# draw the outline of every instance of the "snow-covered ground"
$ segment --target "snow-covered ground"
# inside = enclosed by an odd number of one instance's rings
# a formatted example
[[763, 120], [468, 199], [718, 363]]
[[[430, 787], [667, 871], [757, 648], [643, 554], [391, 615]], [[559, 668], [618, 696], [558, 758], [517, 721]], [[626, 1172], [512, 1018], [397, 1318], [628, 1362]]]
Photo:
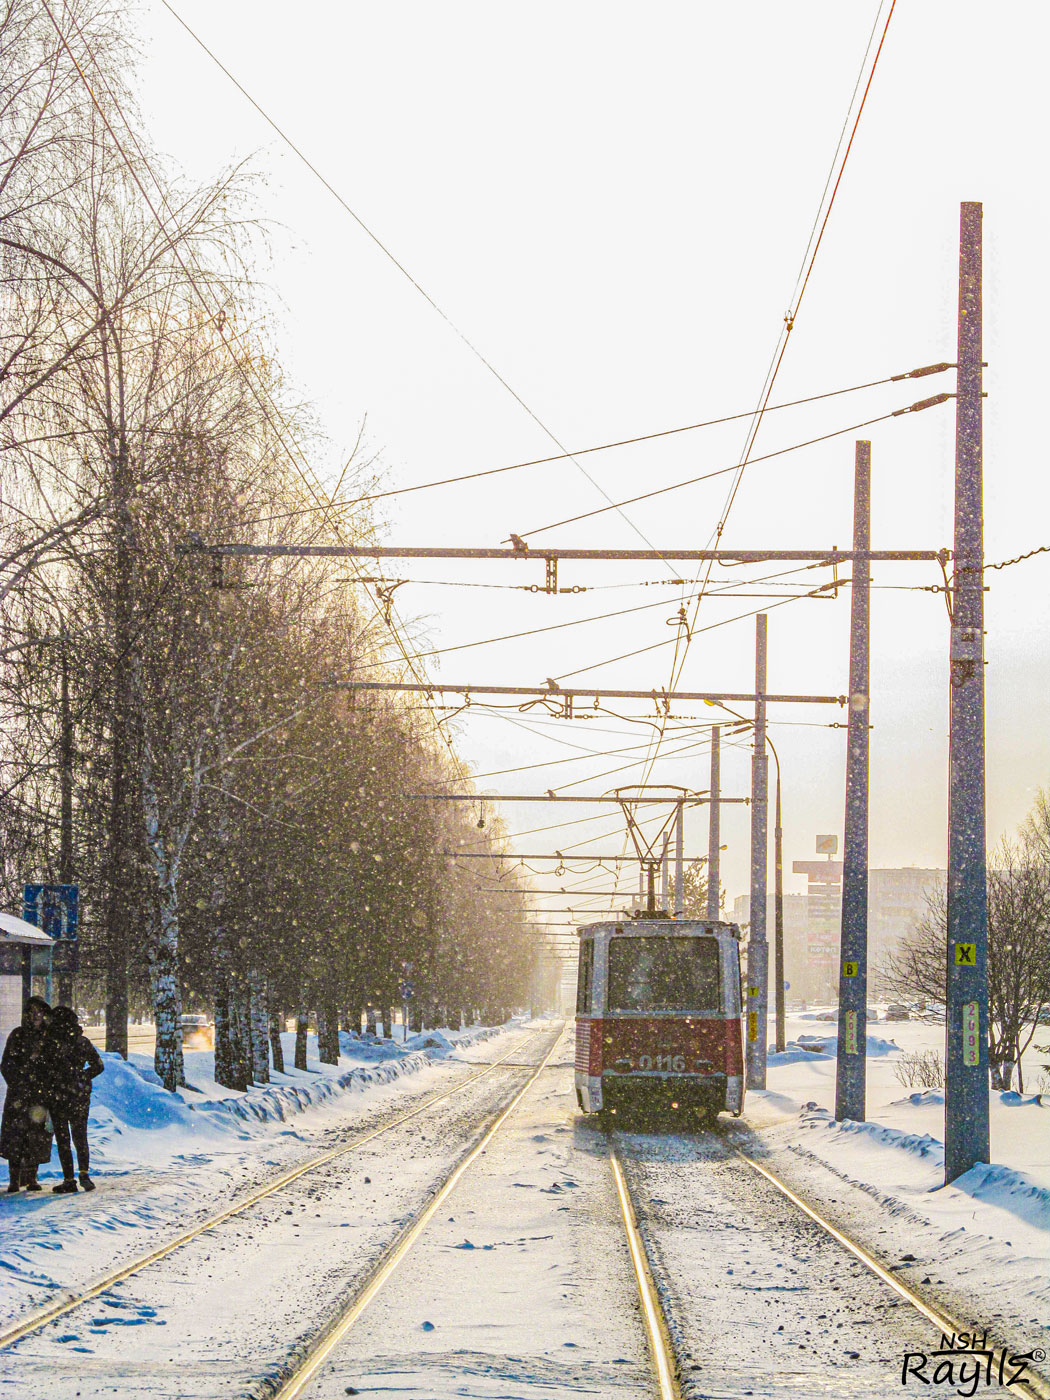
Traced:
[[[944, 1090], [904, 1086], [897, 1076], [902, 1052], [943, 1048], [943, 1027], [915, 1021], [869, 1024], [866, 1123], [834, 1122], [836, 1026], [811, 1014], [788, 1017], [786, 1052], [770, 1055], [766, 1091], [749, 1091], [744, 1116], [781, 1175], [805, 1197], [825, 1202], [832, 1216], [922, 1292], [954, 1309], [963, 1322], [1027, 1349], [1050, 1349], [1050, 1095], [994, 1093], [991, 1102], [991, 1165], [978, 1165], [950, 1186], [943, 1185]], [[1035, 1053], [1025, 1072], [1029, 1084], [1038, 1083], [1040, 1054]], [[1036, 1042], [1050, 1042], [1050, 1027], [1036, 1035]], [[821, 1054], [802, 1047], [823, 1044]]]
[[[479, 1051], [512, 1051], [509, 1062], [413, 1119], [298, 1178], [236, 1218], [199, 1235], [195, 1240], [0, 1354], [0, 1392], [38, 1400], [73, 1400], [77, 1396], [149, 1397], [153, 1400], [204, 1400], [271, 1393], [291, 1358], [363, 1283], [380, 1256], [528, 1074], [551, 1042], [547, 1027], [512, 1030]], [[536, 1218], [553, 1213], [567, 1192], [567, 1151], [556, 1161], [544, 1163], [531, 1209]], [[426, 1285], [452, 1308], [483, 1308], [492, 1278], [476, 1299], [427, 1270]], [[552, 1259], [534, 1228], [516, 1231], [507, 1245], [527, 1252], [535, 1244], [544, 1271]], [[631, 1334], [630, 1309], [617, 1299], [624, 1334]], [[559, 1122], [570, 1121], [570, 1095], [563, 1091]], [[608, 1347], [605, 1324], [591, 1324], [591, 1331]], [[413, 1320], [412, 1332], [430, 1320], [425, 1316]], [[503, 1218], [515, 1217], [503, 1198]], [[353, 1117], [353, 1107], [343, 1098], [343, 1111]], [[593, 1163], [590, 1175], [601, 1175], [601, 1164]]]
[[[156, 1245], [286, 1169], [405, 1111], [510, 1050], [508, 1062], [452, 1099], [304, 1177], [0, 1356], [0, 1393], [36, 1400], [74, 1400], [77, 1395], [219, 1400], [279, 1375], [291, 1354], [362, 1278], [538, 1058], [543, 1027], [515, 1025], [402, 1046], [347, 1039], [339, 1067], [320, 1067], [311, 1041], [310, 1069], [241, 1096], [216, 1089], [206, 1053], [188, 1055], [190, 1090], [174, 1098], [151, 1082], [147, 1058], [107, 1062], [91, 1122], [99, 1190], [91, 1197], [0, 1197], [0, 1320], [11, 1317]], [[992, 1163], [943, 1188], [943, 1094], [902, 1085], [894, 1074], [902, 1051], [938, 1048], [937, 1026], [882, 1022], [870, 1028], [867, 1124], [834, 1123], [835, 1026], [810, 1016], [789, 1018], [789, 1050], [771, 1058], [767, 1091], [749, 1093], [743, 1123], [723, 1118], [714, 1134], [621, 1136], [629, 1179], [638, 1190], [639, 1220], [671, 1311], [688, 1393], [792, 1398], [900, 1395], [903, 1354], [937, 1344], [936, 1332], [734, 1157], [734, 1143], [755, 1154], [913, 1286], [976, 1330], [1019, 1351], [1050, 1347], [1050, 1114], [1034, 1095], [995, 1095], [992, 1107]], [[394, 1393], [417, 1399], [645, 1395], [649, 1386], [645, 1343], [602, 1136], [575, 1112], [570, 1026], [551, 1062], [313, 1383], [308, 1395]]]
[[[279, 1173], [331, 1146], [341, 1133], [357, 1132], [470, 1075], [473, 1065], [515, 1044], [527, 1033], [514, 1023], [504, 1031], [478, 1028], [462, 1032], [429, 1032], [402, 1045], [341, 1036], [342, 1052], [338, 1066], [320, 1065], [315, 1037], [309, 1037], [307, 1070], [274, 1075], [271, 1085], [236, 1094], [214, 1084], [212, 1052], [186, 1052], [187, 1080], [195, 1087], [173, 1096], [162, 1089], [153, 1072], [151, 1057], [133, 1054], [127, 1064], [115, 1055], [104, 1055], [106, 1071], [95, 1081], [89, 1127], [95, 1193], [55, 1197], [49, 1188], [62, 1178], [56, 1155], [40, 1172], [41, 1194], [0, 1195], [0, 1322], [51, 1301], [56, 1293], [102, 1273], [174, 1236]], [[291, 1064], [295, 1036], [285, 1037], [286, 1064]]]
[[638, 1302], [604, 1138], [577, 1115], [572, 1076], [571, 1026], [549, 1065], [482, 1156], [468, 1170], [416, 1246], [307, 1388], [304, 1400], [351, 1394], [400, 1396], [408, 1400], [512, 1400], [586, 1396], [647, 1400], [654, 1390]]
[[939, 1339], [938, 1330], [747, 1166], [732, 1150], [732, 1131], [693, 1135], [623, 1134], [621, 1148], [645, 1243], [674, 1335], [686, 1400], [737, 1400], [748, 1395], [795, 1400], [884, 1400], [899, 1394], [904, 1354], [934, 1349]]

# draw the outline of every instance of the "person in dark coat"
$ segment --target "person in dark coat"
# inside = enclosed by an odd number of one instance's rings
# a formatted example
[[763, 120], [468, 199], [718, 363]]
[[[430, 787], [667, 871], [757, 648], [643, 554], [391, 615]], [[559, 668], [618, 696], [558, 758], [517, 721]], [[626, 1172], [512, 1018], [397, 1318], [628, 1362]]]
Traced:
[[80, 1184], [86, 1192], [95, 1189], [89, 1174], [89, 1148], [87, 1132], [92, 1080], [104, 1071], [104, 1064], [95, 1047], [83, 1033], [74, 1009], [60, 1005], [53, 1010], [46, 1036], [47, 1070], [48, 1074], [47, 1103], [54, 1129], [58, 1154], [63, 1170], [63, 1182], [53, 1188], [54, 1193], [74, 1193], [78, 1190], [73, 1168], [73, 1147], [75, 1145]]
[[21, 1025], [9, 1033], [0, 1064], [0, 1072], [7, 1085], [0, 1132], [0, 1155], [9, 1160], [9, 1193], [18, 1192], [20, 1185], [33, 1192], [42, 1189], [37, 1180], [38, 1165], [48, 1162], [51, 1154], [52, 1130], [47, 1108], [49, 1058], [45, 1036], [52, 1008], [41, 998], [32, 995], [25, 1001]]

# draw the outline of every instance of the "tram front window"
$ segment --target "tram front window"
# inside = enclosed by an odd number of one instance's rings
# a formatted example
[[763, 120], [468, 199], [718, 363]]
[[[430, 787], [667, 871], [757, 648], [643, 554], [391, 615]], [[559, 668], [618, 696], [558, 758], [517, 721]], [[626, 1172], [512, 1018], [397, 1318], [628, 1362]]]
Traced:
[[706, 937], [659, 936], [628, 937], [610, 939], [609, 952], [608, 1008], [612, 1011], [663, 1012], [720, 1011], [719, 953], [717, 940]]

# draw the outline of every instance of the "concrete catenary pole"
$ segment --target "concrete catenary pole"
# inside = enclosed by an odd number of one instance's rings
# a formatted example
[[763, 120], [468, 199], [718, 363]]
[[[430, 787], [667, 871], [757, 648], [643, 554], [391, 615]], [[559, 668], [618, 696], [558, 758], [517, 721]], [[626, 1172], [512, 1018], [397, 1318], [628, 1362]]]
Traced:
[[[854, 557], [852, 574], [849, 690], [839, 980], [838, 1045], [836, 1083], [836, 1120], [865, 1120], [866, 1032], [868, 927], [869, 692], [870, 562]], [[870, 442], [858, 441], [855, 450], [854, 552], [870, 550]]]
[[675, 827], [675, 886], [674, 917], [681, 920], [684, 916], [685, 898], [684, 875], [684, 802], [680, 802], [677, 807]]
[[719, 921], [721, 900], [720, 881], [720, 727], [715, 725], [711, 731], [710, 775], [709, 788], [709, 830], [707, 882], [707, 919]]
[[765, 1089], [766, 1083], [768, 990], [767, 895], [768, 852], [768, 758], [766, 752], [766, 725], [767, 615], [759, 614], [756, 618], [756, 656], [754, 748], [752, 771], [750, 891], [750, 928], [748, 951], [746, 1058], [747, 1084], [754, 1089]]
[[781, 775], [779, 759], [775, 746], [769, 740], [769, 745], [774, 755], [776, 772], [775, 791], [774, 848], [774, 974], [775, 996], [775, 1043], [778, 1053], [786, 1049], [786, 1018], [785, 995], [784, 942], [783, 849], [783, 835], [781, 801]]
[[989, 1162], [988, 1006], [984, 700], [982, 330], [982, 205], [969, 201], [961, 205], [960, 236], [954, 547], [950, 657], [950, 724], [947, 940], [945, 1143], [945, 1180], [948, 1184], [979, 1162]]

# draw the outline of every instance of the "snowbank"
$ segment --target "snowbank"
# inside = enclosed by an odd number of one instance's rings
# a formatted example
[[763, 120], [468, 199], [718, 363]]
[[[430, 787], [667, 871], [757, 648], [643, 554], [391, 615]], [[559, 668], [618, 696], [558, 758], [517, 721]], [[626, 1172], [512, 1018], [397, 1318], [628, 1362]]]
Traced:
[[[893, 1023], [894, 1040], [868, 1036], [866, 1122], [835, 1121], [837, 1026], [828, 1023], [827, 1033], [814, 1034], [813, 1015], [789, 1016], [788, 1033], [795, 1037], [782, 1054], [769, 1054], [768, 1090], [748, 1092], [744, 1113], [774, 1169], [885, 1260], [914, 1261], [917, 1282], [936, 1287], [941, 1297], [964, 1314], [980, 1305], [989, 1323], [1026, 1346], [1046, 1342], [1050, 1312], [1050, 1096], [1003, 1092], [990, 1095], [991, 1164], [979, 1164], [948, 1186], [944, 1184], [944, 1089], [902, 1085], [902, 1053], [943, 1050], [944, 1024]], [[987, 1279], [996, 1279], [994, 1297], [988, 1295]]]
[[[127, 1063], [115, 1054], [103, 1053], [104, 1073], [94, 1081], [89, 1131], [96, 1193], [55, 1197], [48, 1188], [61, 1176], [56, 1153], [40, 1173], [44, 1192], [4, 1197], [0, 1213], [0, 1321], [47, 1300], [73, 1278], [89, 1276], [138, 1250], [154, 1232], [167, 1236], [330, 1143], [332, 1129], [342, 1130], [364, 1112], [411, 1092], [410, 1077], [416, 1081], [413, 1102], [434, 1087], [446, 1087], [452, 1062], [464, 1068], [472, 1061], [471, 1047], [507, 1031], [523, 1031], [520, 1020], [503, 1027], [424, 1033], [398, 1045], [368, 1037], [342, 1036], [338, 1066], [320, 1065], [315, 1036], [308, 1037], [306, 1069], [273, 1075], [273, 1083], [239, 1092], [215, 1084], [212, 1052], [186, 1052], [187, 1089], [166, 1093], [152, 1068], [152, 1057], [133, 1054]], [[293, 1064], [294, 1032], [285, 1042], [286, 1063]]]
[[[126, 1063], [118, 1054], [102, 1053], [106, 1071], [94, 1081], [91, 1125], [147, 1130], [175, 1127], [195, 1135], [205, 1126], [226, 1131], [234, 1124], [276, 1122], [332, 1100], [342, 1094], [389, 1083], [404, 1075], [417, 1073], [431, 1063], [498, 1033], [495, 1028], [474, 1028], [451, 1039], [441, 1031], [428, 1031], [408, 1038], [404, 1044], [381, 1040], [374, 1036], [340, 1032], [340, 1065], [322, 1065], [318, 1059], [316, 1036], [308, 1036], [307, 1070], [273, 1074], [271, 1085], [256, 1085], [246, 1091], [229, 1091], [215, 1082], [213, 1051], [189, 1051], [184, 1054], [187, 1086], [174, 1094], [167, 1092], [153, 1069], [151, 1057], [133, 1052]], [[286, 1060], [290, 1065], [294, 1056], [294, 1032], [281, 1037]]]
[[133, 1062], [146, 1060], [144, 1056], [135, 1056], [127, 1063], [120, 1055], [112, 1052], [101, 1052], [105, 1071], [93, 1081], [90, 1121], [103, 1118], [102, 1110], [106, 1111], [106, 1121], [116, 1121], [129, 1128], [150, 1130], [176, 1126], [190, 1131], [194, 1130], [193, 1111], [180, 1095], [167, 1092], [150, 1064]]
[[[320, 1064], [315, 1036], [308, 1037], [307, 1070], [272, 1074], [272, 1083], [238, 1091], [226, 1089], [215, 1082], [213, 1051], [186, 1051], [185, 1056], [187, 1087], [173, 1094], [166, 1091], [153, 1068], [152, 1057], [132, 1052], [126, 1061], [117, 1053], [101, 1052], [105, 1072], [94, 1080], [89, 1125], [91, 1142], [102, 1149], [122, 1136], [121, 1156], [136, 1156], [130, 1135], [172, 1130], [172, 1139], [213, 1137], [234, 1132], [243, 1137], [245, 1124], [277, 1123], [348, 1094], [391, 1083], [497, 1034], [500, 1028], [474, 1028], [460, 1033], [429, 1031], [408, 1038], [404, 1044], [383, 1041], [374, 1036], [340, 1032], [340, 1063], [334, 1066]], [[294, 1059], [294, 1032], [282, 1037], [287, 1064]], [[146, 1155], [155, 1161], [157, 1143]], [[51, 1169], [57, 1167], [57, 1155], [53, 1151]]]
[[[771, 1051], [768, 1055], [768, 1065], [780, 1067], [817, 1058], [834, 1059], [837, 1053], [837, 1031], [824, 1035], [801, 1034], [786, 1044], [783, 1052]], [[867, 1034], [867, 1054], [869, 1059], [901, 1052], [895, 1041], [883, 1039], [875, 1035]]]

